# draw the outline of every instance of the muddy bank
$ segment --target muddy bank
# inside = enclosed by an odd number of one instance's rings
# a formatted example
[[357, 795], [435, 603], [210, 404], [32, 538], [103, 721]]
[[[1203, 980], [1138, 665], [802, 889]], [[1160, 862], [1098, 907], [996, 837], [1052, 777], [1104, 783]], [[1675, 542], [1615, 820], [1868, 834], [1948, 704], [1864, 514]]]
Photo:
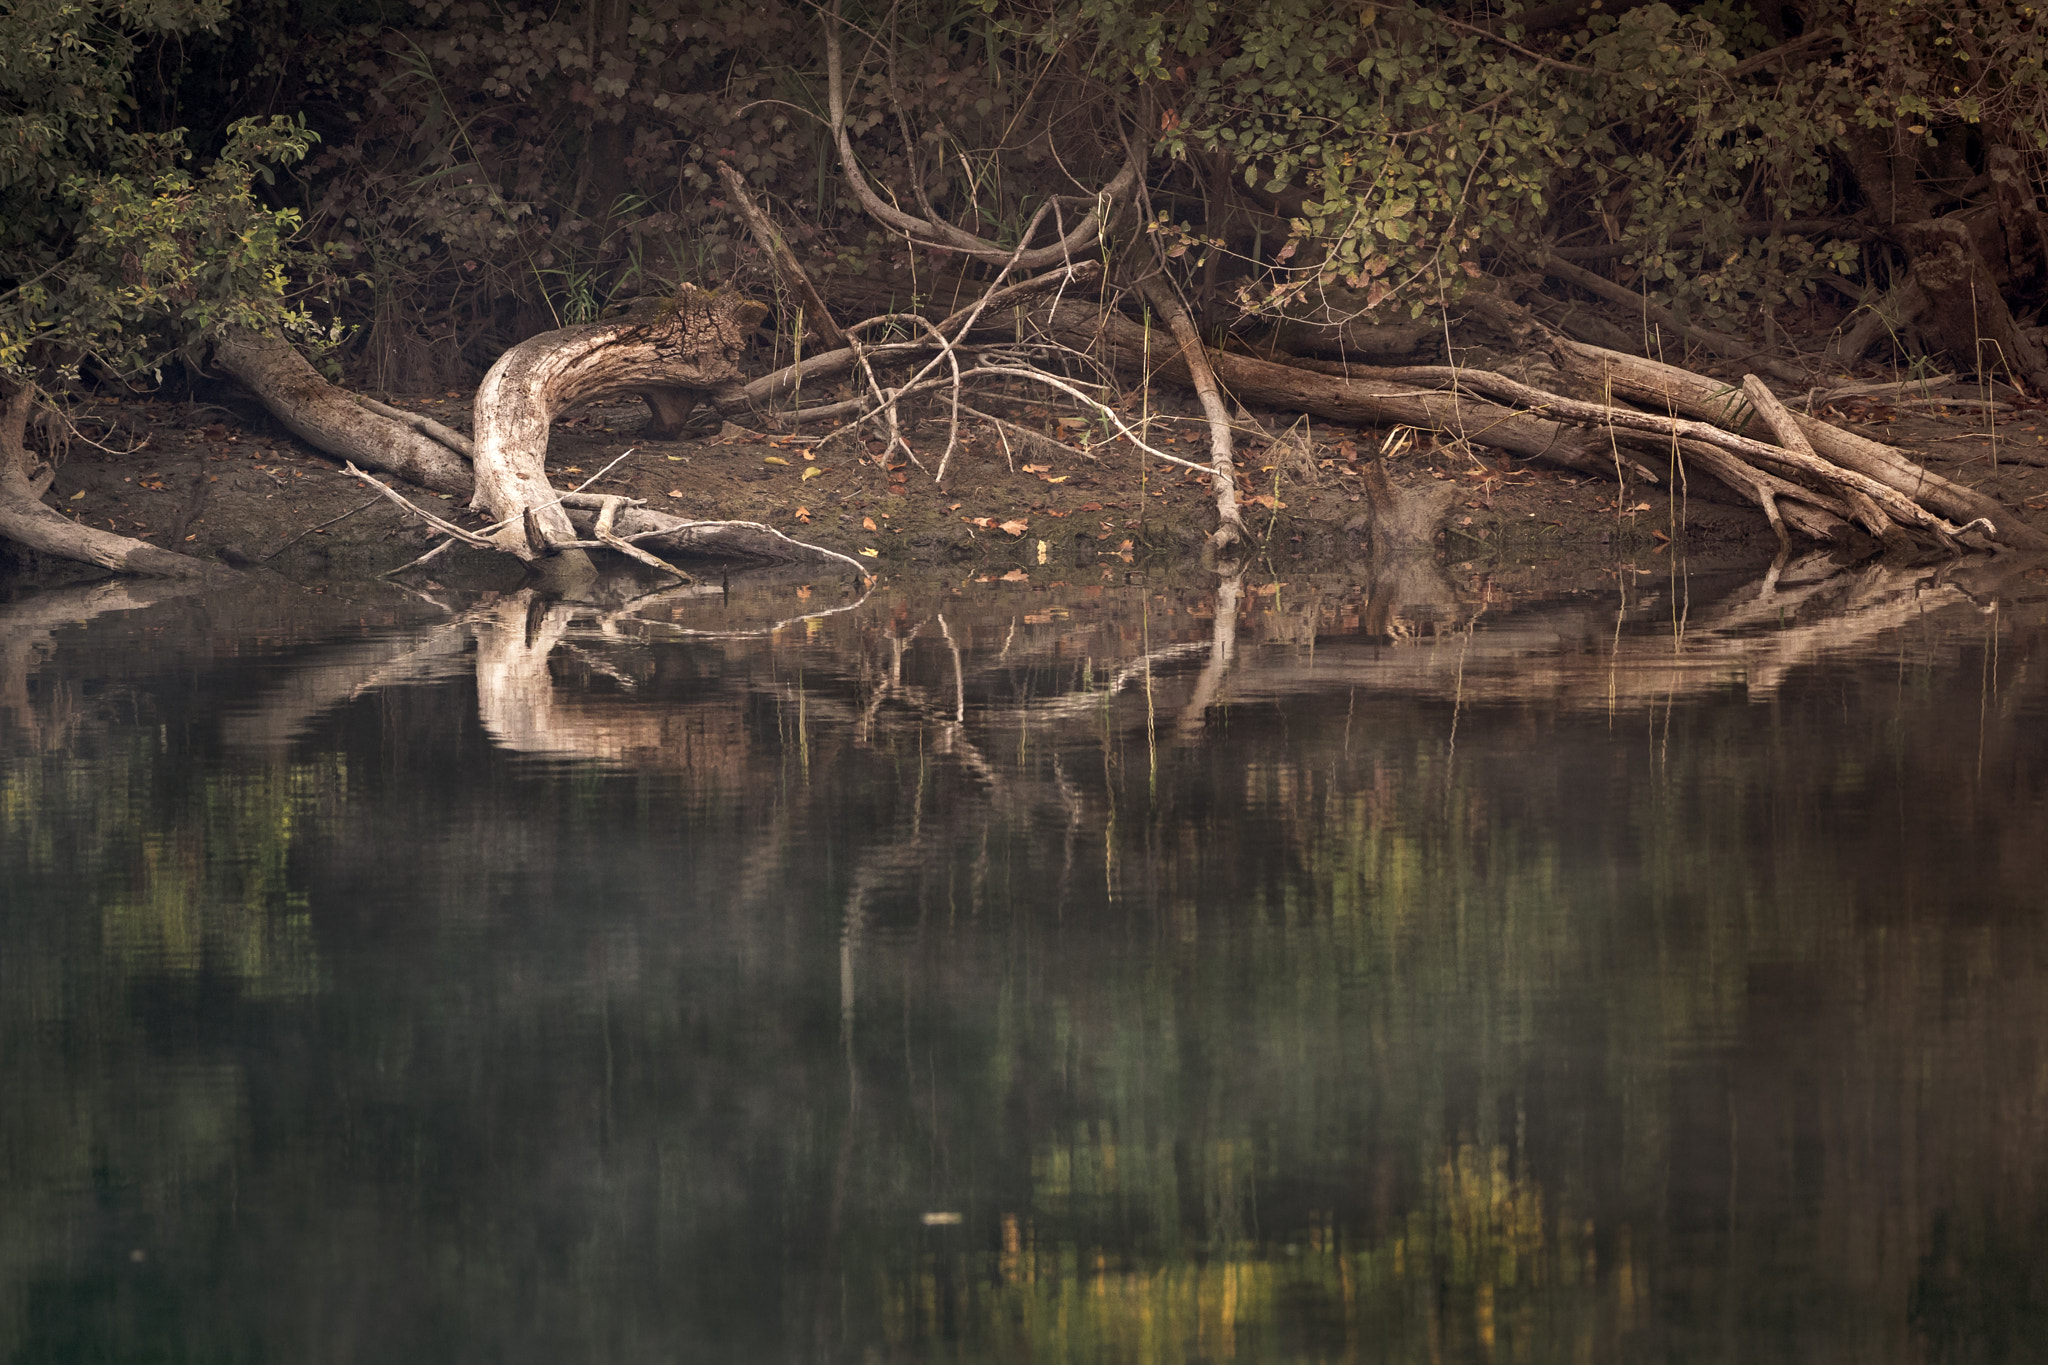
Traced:
[[[1023, 581], [1101, 581], [1195, 561], [1214, 517], [1206, 476], [1162, 464], [1055, 408], [1010, 404], [1004, 429], [973, 423], [940, 488], [932, 479], [946, 438], [936, 421], [911, 437], [926, 464], [878, 464], [882, 443], [859, 435], [789, 438], [730, 427], [662, 441], [641, 436], [648, 410], [634, 400], [569, 412], [553, 429], [548, 466], [557, 486], [574, 486], [619, 461], [596, 485], [687, 517], [752, 519], [873, 563], [878, 571], [935, 570]], [[1424, 552], [1451, 571], [1531, 581], [1658, 571], [1675, 556], [1699, 568], [1768, 563], [1777, 545], [1757, 511], [1712, 500], [1677, 468], [1662, 487], [1603, 480], [1422, 438], [1378, 461], [1387, 432], [1307, 423], [1290, 428], [1266, 419], [1267, 438], [1243, 441], [1241, 478], [1260, 559], [1279, 571], [1351, 568], [1389, 551]], [[84, 430], [101, 446], [75, 445], [48, 501], [76, 519], [200, 556], [308, 582], [364, 577], [407, 563], [438, 537], [279, 429], [254, 403], [232, 398], [215, 405], [136, 401], [95, 404]], [[1843, 423], [1913, 451], [1933, 469], [2011, 504], [2032, 525], [2048, 510], [2048, 428], [2039, 409], [2001, 414], [1995, 422], [1973, 412], [1864, 406], [1839, 411]], [[488, 585], [518, 582], [521, 566], [505, 557], [462, 550], [435, 561], [434, 576]], [[1202, 460], [1207, 438], [1191, 410], [1156, 412], [1149, 419], [1154, 444]], [[89, 578], [94, 572], [9, 551], [6, 579], [12, 587]], [[408, 405], [458, 428], [466, 425], [470, 396], [454, 392]], [[407, 489], [413, 500], [457, 521], [478, 521], [456, 499]]]

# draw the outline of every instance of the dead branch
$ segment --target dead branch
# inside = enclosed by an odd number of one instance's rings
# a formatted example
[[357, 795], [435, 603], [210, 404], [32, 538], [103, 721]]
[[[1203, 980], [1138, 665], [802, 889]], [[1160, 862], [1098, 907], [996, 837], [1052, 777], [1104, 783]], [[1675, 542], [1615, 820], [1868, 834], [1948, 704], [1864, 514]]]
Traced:
[[66, 518], [39, 500], [49, 481], [31, 478], [24, 437], [31, 410], [39, 404], [39, 392], [33, 384], [0, 382], [0, 536], [43, 554], [122, 572], [154, 577], [200, 579], [237, 577], [233, 570]]
[[363, 394], [354, 394], [355, 401], [371, 411], [399, 422], [447, 446], [465, 459], [473, 459], [474, 445], [468, 436], [445, 425], [424, 414], [416, 413], [384, 403]]
[[1649, 302], [1647, 298], [1594, 273], [1550, 255], [1541, 264], [1547, 272], [1653, 322], [1678, 337], [1759, 370], [1785, 382], [1803, 386], [1808, 378], [1803, 371], [1760, 352], [1758, 347], [1738, 337], [1687, 324], [1668, 309]]
[[1252, 539], [1240, 515], [1235, 478], [1231, 414], [1221, 398], [1216, 376], [1192, 319], [1164, 276], [1155, 273], [1138, 282], [1139, 291], [1155, 312], [1167, 322], [1206, 416], [1210, 439], [1212, 486], [1219, 522], [1211, 541], [1219, 552]]
[[848, 185], [869, 215], [920, 246], [957, 252], [979, 261], [1002, 262], [1016, 256], [1016, 267], [1027, 271], [1069, 261], [1094, 243], [1111, 211], [1136, 187], [1142, 163], [1133, 151], [1115, 177], [1094, 197], [1094, 204], [1076, 227], [1055, 244], [1018, 253], [941, 221], [929, 221], [903, 212], [886, 202], [867, 180], [854, 151], [846, 120], [844, 61], [840, 39], [842, 24], [839, 0], [833, 0], [823, 17], [827, 67], [827, 117]]
[[[1659, 410], [1691, 415], [1737, 432], [1768, 432], [1739, 388], [1655, 361], [1562, 338], [1552, 339], [1552, 356], [1564, 372], [1596, 391], [1611, 393]], [[1959, 523], [1987, 520], [1996, 528], [1991, 539], [2015, 548], [2048, 549], [2048, 537], [2022, 523], [2014, 510], [1922, 467], [1895, 449], [1804, 414], [1795, 414], [1795, 421], [1818, 455], [1840, 467], [1869, 477]]]
[[[758, 410], [771, 410], [803, 385], [829, 379], [854, 369], [864, 356], [869, 361], [914, 357], [930, 350], [927, 342], [895, 342], [869, 347], [859, 354], [851, 346], [811, 356], [800, 362], [748, 382], [743, 391], [744, 400]], [[936, 323], [937, 331], [957, 344], [964, 337], [967, 324], [978, 321], [994, 310], [1006, 309], [1045, 292], [1091, 282], [1100, 276], [1103, 267], [1099, 261], [1077, 261], [1063, 267], [989, 291], [968, 308], [957, 311]], [[811, 420], [811, 410], [805, 409], [801, 419]], [[785, 421], [794, 414], [778, 413]]]
[[[1758, 413], [1784, 448], [1804, 458], [1818, 462], [1819, 457], [1798, 426], [1792, 414], [1760, 378], [1750, 374], [1744, 378], [1743, 389]], [[1860, 489], [1844, 489], [1844, 496], [1854, 520], [1892, 549], [1906, 548], [1906, 539], [1894, 521]], [[1774, 508], [1767, 506], [1767, 512], [1775, 512]]]
[[743, 176], [721, 159], [716, 167], [729, 196], [786, 285], [803, 300], [811, 323], [829, 346], [836, 348], [847, 346], [847, 339], [833, 318], [829, 308], [781, 235], [753, 199]]

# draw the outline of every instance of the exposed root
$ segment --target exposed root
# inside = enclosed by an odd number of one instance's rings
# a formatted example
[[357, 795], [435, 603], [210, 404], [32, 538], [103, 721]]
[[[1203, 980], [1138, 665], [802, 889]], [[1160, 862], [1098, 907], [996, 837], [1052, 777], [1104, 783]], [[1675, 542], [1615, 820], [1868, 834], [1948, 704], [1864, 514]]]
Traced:
[[25, 434], [32, 410], [39, 405], [39, 392], [30, 384], [10, 385], [0, 380], [0, 537], [53, 557], [97, 566], [121, 573], [180, 579], [237, 578], [233, 570], [66, 518], [39, 500], [50, 484], [47, 478], [31, 477]]

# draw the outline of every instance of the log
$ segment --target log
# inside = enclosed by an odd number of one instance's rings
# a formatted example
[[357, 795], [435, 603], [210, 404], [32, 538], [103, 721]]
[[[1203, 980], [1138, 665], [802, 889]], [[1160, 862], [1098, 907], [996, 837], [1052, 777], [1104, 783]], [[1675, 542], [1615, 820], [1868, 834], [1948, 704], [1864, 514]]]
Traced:
[[[1560, 369], [1598, 392], [1614, 394], [1658, 411], [1675, 412], [1710, 422], [1729, 430], [1767, 440], [1771, 432], [1750, 407], [1739, 388], [1658, 362], [1558, 337], [1551, 348]], [[1921, 467], [1900, 451], [1804, 414], [1794, 414], [1798, 427], [1821, 458], [1880, 482], [1958, 524], [1985, 518], [1995, 527], [1990, 539], [2014, 548], [2048, 550], [2048, 536], [2025, 525], [2014, 509]]]
[[[1341, 378], [1237, 353], [1211, 349], [1206, 353], [1219, 383], [1240, 402], [1261, 404], [1355, 425], [1404, 425], [1447, 432], [1480, 446], [1498, 449], [1526, 458], [1542, 458], [1599, 477], [1615, 477], [1617, 456], [1611, 444], [1598, 436], [1476, 398], [1469, 392], [1438, 392], [1404, 384]], [[1124, 370], [1142, 373], [1146, 357], [1144, 329], [1121, 315], [1079, 302], [1065, 301], [1032, 317], [1058, 339], [1097, 354]], [[1160, 347], [1156, 353], [1168, 357], [1150, 376], [1182, 384], [1189, 383], [1186, 367], [1171, 348]], [[1662, 481], [1653, 472], [1623, 456], [1622, 464], [1648, 484]]]
[[214, 342], [212, 364], [247, 387], [283, 426], [304, 442], [340, 459], [390, 474], [437, 492], [468, 493], [474, 485], [469, 462], [457, 449], [421, 429], [419, 423], [398, 420], [365, 407], [346, 391], [331, 384], [281, 335], [231, 327]]
[[43, 554], [105, 568], [115, 572], [176, 579], [229, 580], [240, 576], [231, 569], [68, 519], [40, 501], [48, 481], [31, 481], [24, 437], [30, 410], [38, 405], [38, 392], [33, 385], [0, 382], [0, 456], [0, 536]]
[[1679, 337], [1786, 382], [1803, 386], [1807, 380], [1804, 371], [1776, 359], [1744, 339], [1686, 323], [1668, 309], [1652, 303], [1644, 297], [1601, 276], [1552, 256], [1542, 263], [1545, 271], [1609, 302], [1636, 312]]

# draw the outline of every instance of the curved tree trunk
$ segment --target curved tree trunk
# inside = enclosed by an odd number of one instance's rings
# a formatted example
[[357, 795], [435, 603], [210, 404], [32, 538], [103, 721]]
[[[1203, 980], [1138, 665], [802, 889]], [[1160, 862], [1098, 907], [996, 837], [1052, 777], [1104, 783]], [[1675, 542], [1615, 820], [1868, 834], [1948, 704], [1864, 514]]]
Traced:
[[687, 286], [672, 300], [642, 316], [565, 328], [533, 337], [506, 351], [485, 377], [475, 397], [475, 500], [502, 528], [495, 537], [499, 546], [525, 560], [560, 559], [548, 572], [574, 578], [592, 572], [583, 550], [555, 550], [555, 545], [580, 538], [547, 479], [544, 467], [549, 431], [555, 416], [567, 407], [613, 393], [694, 388], [708, 392], [736, 390], [744, 381], [736, 362], [749, 331], [767, 311], [757, 302]]

